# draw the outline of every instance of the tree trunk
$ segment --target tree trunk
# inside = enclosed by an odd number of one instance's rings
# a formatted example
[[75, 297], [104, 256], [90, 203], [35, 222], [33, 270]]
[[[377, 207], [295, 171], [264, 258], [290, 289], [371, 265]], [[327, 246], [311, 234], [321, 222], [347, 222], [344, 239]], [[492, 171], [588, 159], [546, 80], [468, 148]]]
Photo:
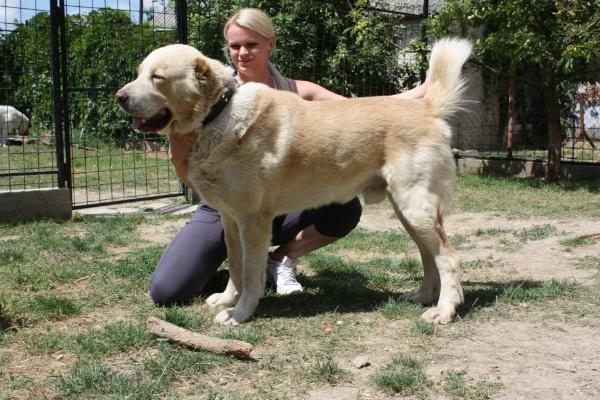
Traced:
[[514, 65], [511, 65], [511, 73], [509, 81], [508, 102], [508, 112], [507, 135], [507, 154], [508, 158], [513, 158], [513, 143], [515, 120], [515, 89], [516, 85], [515, 74], [515, 69]]
[[547, 182], [554, 182], [560, 180], [560, 166], [562, 141], [560, 115], [560, 109], [558, 89], [555, 76], [553, 71], [546, 69], [542, 65], [542, 72], [544, 80], [545, 110], [547, 122], [548, 140], [548, 153], [546, 175], [545, 177]]

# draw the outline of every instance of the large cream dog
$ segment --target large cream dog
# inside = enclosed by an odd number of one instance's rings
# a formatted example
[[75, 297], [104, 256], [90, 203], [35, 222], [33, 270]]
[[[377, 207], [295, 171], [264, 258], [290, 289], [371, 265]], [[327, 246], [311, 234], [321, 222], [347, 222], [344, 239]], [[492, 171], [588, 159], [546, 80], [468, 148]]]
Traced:
[[337, 202], [346, 202], [361, 193], [367, 203], [389, 198], [402, 224], [418, 245], [424, 268], [424, 281], [420, 290], [407, 296], [409, 300], [438, 305], [427, 310], [422, 317], [427, 321], [444, 324], [452, 320], [463, 297], [459, 256], [450, 245], [442, 224], [443, 207], [451, 195], [455, 168], [450, 146], [451, 130], [445, 119], [458, 108], [464, 83], [460, 70], [471, 53], [471, 45], [467, 40], [445, 39], [437, 42], [432, 50], [429, 73], [430, 88], [423, 100], [405, 100], [393, 96], [350, 99], [337, 101], [309, 102], [292, 93], [274, 90], [262, 84], [248, 83], [238, 88], [229, 68], [186, 45], [171, 45], [153, 51], [139, 66], [139, 76], [116, 93], [120, 107], [134, 117], [133, 125], [137, 130], [197, 135], [190, 157], [188, 179], [207, 203], [221, 212], [230, 263], [230, 280], [224, 292], [212, 295], [206, 300], [209, 307], [226, 307], [215, 318], [220, 323], [235, 325], [250, 319], [264, 291], [267, 253], [270, 245], [272, 220], [276, 215]]

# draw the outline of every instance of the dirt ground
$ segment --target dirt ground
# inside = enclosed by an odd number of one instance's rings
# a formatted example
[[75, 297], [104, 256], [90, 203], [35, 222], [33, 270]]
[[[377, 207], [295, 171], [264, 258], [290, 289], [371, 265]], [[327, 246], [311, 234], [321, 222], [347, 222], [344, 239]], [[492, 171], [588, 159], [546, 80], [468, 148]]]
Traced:
[[[539, 309], [531, 310], [528, 304], [521, 304], [518, 310], [482, 321], [470, 322], [467, 333], [461, 330], [460, 323], [441, 328], [460, 331], [455, 335], [444, 335], [431, 341], [426, 369], [429, 379], [440, 382], [445, 371], [465, 370], [468, 376], [477, 379], [487, 377], [492, 381], [497, 378], [503, 386], [492, 397], [498, 399], [600, 399], [600, 324], [598, 320], [599, 310], [589, 315], [548, 315]], [[467, 286], [469, 281], [505, 282], [518, 280], [549, 281], [553, 279], [579, 282], [587, 286], [598, 286], [600, 266], [578, 267], [577, 260], [592, 256], [597, 263], [600, 256], [600, 239], [587, 246], [566, 249], [559, 241], [586, 234], [600, 233], [600, 220], [510, 219], [500, 215], [460, 213], [446, 217], [445, 226], [449, 235], [467, 235], [470, 239], [460, 251], [465, 264], [472, 260], [489, 258], [492, 265], [482, 271], [465, 271], [463, 280]], [[401, 330], [388, 325], [383, 328], [379, 335], [370, 335], [365, 344], [368, 350], [364, 353], [375, 367], [385, 365], [393, 353], [406, 350], [406, 339], [399, 337]], [[542, 240], [528, 241], [515, 251], [497, 250], [504, 244], [501, 237], [473, 237], [475, 229], [515, 231], [548, 224], [557, 228], [557, 232]], [[359, 382], [365, 382], [373, 372], [368, 368], [354, 374], [353, 384], [319, 389], [310, 393], [310, 399], [358, 399], [381, 398], [373, 391], [362, 388]], [[379, 231], [398, 228], [398, 224], [390, 212], [366, 212], [359, 226], [369, 230]]]
[[[599, 310], [590, 310], [583, 304], [564, 309], [521, 303], [514, 310], [441, 327], [446, 333], [427, 342], [425, 366], [429, 380], [439, 383], [447, 371], [465, 371], [470, 378], [480, 381], [482, 377], [501, 382], [501, 388], [494, 392], [493, 399], [600, 399], [600, 333]], [[548, 282], [554, 279], [578, 282], [589, 287], [598, 289], [600, 266], [592, 264], [600, 259], [600, 239], [595, 239], [583, 246], [565, 246], [564, 240], [584, 235], [600, 233], [600, 220], [531, 218], [527, 219], [512, 219], [499, 214], [460, 213], [448, 216], [444, 222], [449, 236], [462, 235], [468, 239], [459, 247], [465, 265], [474, 260], [488, 260], [488, 265], [482, 268], [465, 268], [463, 279], [467, 292], [470, 282], [507, 282], [525, 280]], [[340, 366], [352, 371], [351, 383], [316, 387], [306, 395], [310, 399], [377, 399], [401, 397], [385, 397], [373, 387], [370, 377], [381, 367], [389, 363], [391, 354], [409, 351], [410, 347], [400, 325], [407, 322], [390, 320], [363, 339], [360, 348], [371, 364], [369, 368], [357, 369], [352, 367], [352, 358], [358, 354], [349, 350], [349, 359], [340, 360]], [[390, 210], [366, 209], [359, 226], [367, 230], [382, 231], [399, 228]], [[158, 225], [143, 225], [140, 229], [145, 239], [165, 244], [186, 221], [174, 220]], [[549, 237], [539, 240], [515, 241], [513, 236], [501, 232], [514, 232], [542, 225], [550, 225], [556, 229]], [[477, 230], [497, 232], [490, 235], [476, 235]], [[591, 260], [592, 265], [582, 266], [580, 260]]]

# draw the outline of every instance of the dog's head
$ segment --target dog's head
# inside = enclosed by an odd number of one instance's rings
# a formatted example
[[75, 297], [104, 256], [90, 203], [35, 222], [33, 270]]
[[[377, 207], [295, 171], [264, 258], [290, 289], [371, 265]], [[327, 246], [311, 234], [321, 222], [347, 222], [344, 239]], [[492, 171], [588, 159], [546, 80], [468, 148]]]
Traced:
[[116, 93], [120, 108], [133, 117], [133, 128], [140, 131], [165, 133], [174, 132], [186, 133], [197, 130], [213, 105], [217, 102], [227, 88], [233, 89], [235, 85], [231, 69], [216, 61], [205, 56], [191, 46], [177, 44], [159, 48], [148, 55], [138, 68], [138, 78], [127, 84]]

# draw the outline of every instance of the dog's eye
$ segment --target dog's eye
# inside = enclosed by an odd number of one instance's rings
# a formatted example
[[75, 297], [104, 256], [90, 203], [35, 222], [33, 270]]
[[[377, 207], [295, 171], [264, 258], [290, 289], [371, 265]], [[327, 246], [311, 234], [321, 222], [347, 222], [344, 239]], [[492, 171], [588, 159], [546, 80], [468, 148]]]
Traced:
[[152, 74], [151, 77], [153, 80], [160, 80], [164, 79], [164, 77], [158, 74]]

